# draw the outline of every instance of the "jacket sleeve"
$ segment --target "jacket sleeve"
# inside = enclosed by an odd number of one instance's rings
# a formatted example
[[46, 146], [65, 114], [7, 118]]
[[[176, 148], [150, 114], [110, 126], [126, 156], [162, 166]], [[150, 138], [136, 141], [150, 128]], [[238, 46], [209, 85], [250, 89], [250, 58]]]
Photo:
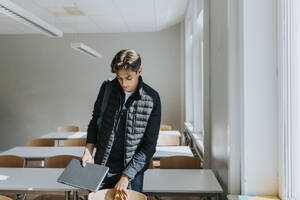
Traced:
[[96, 144], [97, 138], [98, 129], [97, 120], [99, 117], [100, 111], [105, 89], [105, 81], [101, 86], [100, 90], [97, 97], [96, 101], [94, 104], [94, 108], [92, 114], [92, 118], [89, 123], [87, 131], [87, 136], [86, 143], [91, 143]]
[[134, 179], [135, 175], [143, 169], [149, 165], [149, 161], [156, 151], [156, 146], [160, 128], [161, 118], [161, 103], [159, 95], [157, 93], [156, 101], [155, 101], [153, 109], [148, 120], [148, 121], [144, 137], [142, 143], [140, 151], [137, 152], [132, 159], [123, 172], [123, 174], [127, 175], [130, 179], [130, 180]]

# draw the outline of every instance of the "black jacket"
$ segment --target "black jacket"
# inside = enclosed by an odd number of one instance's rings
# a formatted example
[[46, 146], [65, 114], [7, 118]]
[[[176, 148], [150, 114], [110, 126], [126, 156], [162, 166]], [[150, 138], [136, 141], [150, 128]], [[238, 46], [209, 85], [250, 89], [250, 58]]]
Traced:
[[[161, 104], [159, 94], [149, 86], [143, 82], [142, 77], [140, 77], [138, 87], [136, 91], [129, 99], [126, 106], [128, 109], [125, 136], [125, 143], [124, 168], [123, 173], [127, 175], [130, 179], [133, 179], [137, 173], [144, 170], [148, 167], [150, 158], [152, 157], [155, 152], [161, 119]], [[110, 152], [114, 139], [114, 130], [117, 123], [122, 104], [122, 100], [121, 95], [124, 95], [124, 91], [116, 78], [112, 82], [112, 89], [106, 110], [104, 111], [101, 129], [97, 125], [97, 121], [100, 112], [102, 100], [103, 98], [105, 85], [103, 83], [102, 85], [96, 101], [94, 107], [93, 115], [88, 127], [87, 143], [91, 143], [96, 144], [97, 150], [95, 157], [95, 163], [105, 165], [108, 158], [111, 152]], [[97, 134], [99, 134], [99, 139], [97, 142]]]

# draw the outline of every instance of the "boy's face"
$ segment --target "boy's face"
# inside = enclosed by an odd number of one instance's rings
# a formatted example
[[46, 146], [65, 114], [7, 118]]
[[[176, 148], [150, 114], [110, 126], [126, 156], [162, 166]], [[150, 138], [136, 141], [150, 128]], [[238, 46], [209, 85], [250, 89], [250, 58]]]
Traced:
[[119, 69], [116, 74], [117, 76], [117, 78], [121, 86], [124, 90], [128, 92], [132, 92], [135, 91], [138, 85], [139, 81], [139, 76], [140, 76], [142, 72], [142, 68], [140, 67], [138, 71], [136, 72], [133, 71], [128, 69], [129, 70], [123, 69]]

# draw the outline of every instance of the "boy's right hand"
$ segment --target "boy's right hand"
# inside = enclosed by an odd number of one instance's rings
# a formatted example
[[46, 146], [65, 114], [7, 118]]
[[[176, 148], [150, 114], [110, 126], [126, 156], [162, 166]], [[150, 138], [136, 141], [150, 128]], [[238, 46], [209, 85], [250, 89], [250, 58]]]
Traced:
[[90, 153], [89, 151], [85, 151], [85, 152], [81, 160], [82, 162], [82, 166], [85, 167], [86, 163], [94, 163], [94, 161], [93, 157]]

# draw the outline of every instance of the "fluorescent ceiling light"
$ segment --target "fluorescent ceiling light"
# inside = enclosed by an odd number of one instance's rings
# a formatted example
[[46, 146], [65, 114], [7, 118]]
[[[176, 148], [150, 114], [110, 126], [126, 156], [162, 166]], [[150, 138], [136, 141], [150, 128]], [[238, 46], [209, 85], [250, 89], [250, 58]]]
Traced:
[[53, 37], [62, 37], [63, 33], [59, 30], [58, 29], [39, 18], [33, 15], [24, 9], [15, 4], [9, 0], [0, 0], [0, 13], [1, 13], [10, 17], [17, 21], [26, 25], [48, 36]]
[[102, 55], [98, 53], [98, 52], [84, 44], [85, 43], [71, 43], [71, 47], [76, 50], [82, 53], [84, 53], [84, 54], [94, 58], [102, 58]]

